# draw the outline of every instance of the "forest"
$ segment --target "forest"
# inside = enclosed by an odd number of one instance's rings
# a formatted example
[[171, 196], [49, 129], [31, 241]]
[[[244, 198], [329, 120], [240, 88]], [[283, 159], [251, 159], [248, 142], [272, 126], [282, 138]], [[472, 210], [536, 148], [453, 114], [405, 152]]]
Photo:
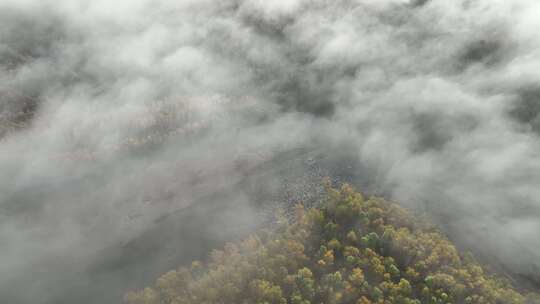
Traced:
[[540, 0], [101, 0], [0, 0], [0, 304], [147, 304], [188, 303], [199, 304], [468, 303], [538, 303], [540, 287]]
[[276, 214], [273, 228], [266, 228], [238, 243], [228, 243], [222, 250], [213, 250], [207, 262], [194, 261], [190, 266], [182, 266], [161, 276], [154, 286], [126, 294], [124, 298], [126, 304], [209, 304], [213, 303], [278, 304], [367, 304], [371, 303], [388, 304], [431, 304], [464, 303], [487, 304], [540, 303], [539, 295], [515, 289], [508, 280], [478, 262], [472, 254], [459, 252], [455, 245], [427, 220], [413, 214], [402, 207], [378, 197], [365, 197], [347, 184], [335, 189], [326, 181], [326, 196], [320, 207], [306, 208], [299, 203], [290, 211], [282, 210]]

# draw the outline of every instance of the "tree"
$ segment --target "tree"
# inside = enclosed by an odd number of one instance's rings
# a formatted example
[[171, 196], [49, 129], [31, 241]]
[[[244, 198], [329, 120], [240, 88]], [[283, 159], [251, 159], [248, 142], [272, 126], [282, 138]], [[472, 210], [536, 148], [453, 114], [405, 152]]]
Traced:
[[417, 304], [478, 303], [531, 304], [540, 303], [538, 294], [522, 295], [505, 281], [487, 273], [470, 255], [460, 254], [452, 243], [428, 223], [416, 219], [405, 210], [380, 198], [365, 198], [346, 184], [340, 189], [327, 188], [328, 196], [325, 206], [308, 210], [300, 206], [294, 206], [294, 217], [279, 216], [279, 223], [276, 229], [263, 231], [238, 244], [227, 244], [223, 250], [213, 250], [209, 264], [195, 262], [190, 266], [166, 273], [158, 279], [154, 287], [126, 294], [125, 302], [131, 304], [316, 304], [322, 303], [335, 304]]

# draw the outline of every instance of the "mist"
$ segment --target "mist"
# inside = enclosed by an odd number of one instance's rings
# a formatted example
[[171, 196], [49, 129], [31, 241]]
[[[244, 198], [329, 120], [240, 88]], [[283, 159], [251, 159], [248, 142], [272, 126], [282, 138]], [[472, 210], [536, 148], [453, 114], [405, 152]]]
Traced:
[[147, 285], [160, 273], [195, 258], [203, 258], [214, 246], [247, 235], [263, 225], [269, 209], [295, 202], [315, 203], [322, 192], [319, 180], [328, 175], [337, 183], [346, 181], [371, 194], [383, 195], [433, 219], [456, 243], [529, 288], [539, 288], [540, 261], [540, 39], [538, 35], [540, 3], [530, 0], [461, 0], [457, 1], [357, 0], [249, 0], [119, 0], [115, 1], [43, 0], [0, 0], [0, 301], [8, 303], [118, 303], [125, 291]]

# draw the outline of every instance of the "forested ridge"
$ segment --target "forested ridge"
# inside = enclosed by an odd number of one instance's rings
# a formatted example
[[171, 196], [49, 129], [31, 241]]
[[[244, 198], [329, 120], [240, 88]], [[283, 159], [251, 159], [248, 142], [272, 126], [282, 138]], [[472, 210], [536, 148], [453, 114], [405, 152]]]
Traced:
[[463, 254], [441, 233], [425, 220], [417, 218], [405, 209], [378, 197], [366, 198], [347, 184], [338, 189], [327, 186], [327, 196], [321, 207], [308, 209], [298, 204], [290, 217], [283, 212], [276, 216], [276, 227], [262, 231], [236, 244], [227, 244], [224, 249], [211, 252], [209, 263], [193, 262], [191, 266], [168, 272], [159, 278], [153, 287], [126, 294], [125, 302], [129, 304], [155, 304], [159, 303], [192, 304], [218, 303], [297, 304], [326, 303], [361, 304], [378, 303], [382, 304], [511, 303], [540, 303], [538, 295], [515, 290], [506, 279], [497, 276], [478, 263], [470, 253]]

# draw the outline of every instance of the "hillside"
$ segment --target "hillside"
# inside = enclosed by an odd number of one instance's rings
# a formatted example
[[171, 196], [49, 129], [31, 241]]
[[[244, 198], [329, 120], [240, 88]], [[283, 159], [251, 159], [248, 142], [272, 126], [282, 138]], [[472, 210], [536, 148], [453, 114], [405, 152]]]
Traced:
[[289, 217], [286, 213], [280, 213], [276, 218], [276, 227], [265, 230], [237, 244], [227, 244], [223, 250], [213, 251], [207, 263], [193, 262], [191, 266], [168, 272], [158, 279], [154, 286], [126, 294], [125, 302], [129, 304], [146, 304], [169, 303], [181, 304], [226, 303], [266, 303], [271, 304], [348, 303], [363, 304], [374, 303], [427, 304], [450, 303], [540, 303], [538, 296], [521, 292], [513, 288], [505, 279], [498, 277], [479, 264], [471, 255], [460, 253], [449, 240], [426, 221], [416, 218], [404, 209], [377, 197], [366, 199], [347, 184], [338, 189], [327, 186], [327, 198], [320, 208], [306, 209], [299, 204]]

